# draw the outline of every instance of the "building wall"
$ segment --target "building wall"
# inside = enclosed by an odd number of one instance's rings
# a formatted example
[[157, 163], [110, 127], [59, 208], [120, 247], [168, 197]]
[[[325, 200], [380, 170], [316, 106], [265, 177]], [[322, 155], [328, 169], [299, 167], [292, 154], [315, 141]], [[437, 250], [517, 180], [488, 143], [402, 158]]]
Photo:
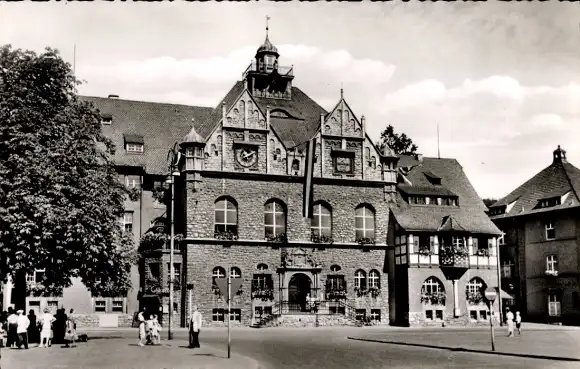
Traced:
[[[470, 319], [469, 310], [485, 311], [489, 310], [485, 303], [481, 303], [476, 306], [468, 304], [466, 297], [466, 288], [468, 283], [472, 278], [479, 277], [490, 287], [497, 286], [497, 271], [495, 268], [491, 269], [468, 269], [462, 277], [457, 281], [458, 287], [458, 299], [460, 312], [458, 318], [453, 317], [454, 302], [453, 285], [451, 280], [447, 280], [441, 268], [420, 268], [410, 267], [407, 272], [408, 278], [409, 325], [413, 325], [432, 324], [441, 325], [443, 321], [426, 321], [424, 311], [429, 309], [432, 310], [443, 310], [444, 320], [447, 324], [460, 325], [465, 325], [470, 323]], [[437, 277], [442, 283], [446, 293], [446, 301], [444, 307], [432, 306], [421, 302], [421, 291], [423, 283], [428, 277]], [[498, 303], [496, 301], [493, 308], [497, 310]], [[484, 325], [485, 321], [480, 322]]]

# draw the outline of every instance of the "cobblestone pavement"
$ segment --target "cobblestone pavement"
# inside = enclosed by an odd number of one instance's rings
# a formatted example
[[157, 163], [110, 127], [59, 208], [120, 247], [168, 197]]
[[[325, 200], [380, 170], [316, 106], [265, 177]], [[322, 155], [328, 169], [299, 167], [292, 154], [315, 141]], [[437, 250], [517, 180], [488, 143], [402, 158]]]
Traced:
[[[132, 346], [136, 331], [89, 332], [89, 337], [95, 337], [87, 345], [95, 345], [86, 358], [83, 354], [72, 353], [77, 349], [56, 349], [59, 355], [70, 355], [69, 364], [63, 368], [196, 368], [204, 366], [193, 366], [193, 361], [201, 363], [202, 353], [214, 353], [217, 357], [205, 356], [216, 360], [211, 365], [220, 365], [224, 368], [243, 368], [243, 362], [237, 359], [238, 355], [255, 359], [262, 369], [357, 369], [412, 368], [430, 369], [441, 368], [468, 368], [565, 369], [580, 368], [580, 363], [472, 353], [348, 340], [346, 336], [377, 334], [405, 335], [419, 337], [423, 336], [426, 341], [440, 341], [442, 335], [462, 340], [475, 336], [485, 335], [487, 331], [481, 329], [460, 331], [443, 329], [430, 331], [414, 330], [395, 330], [387, 328], [279, 328], [257, 329], [232, 329], [232, 353], [234, 360], [221, 359], [227, 350], [227, 329], [203, 329], [200, 337], [203, 348], [197, 353], [178, 346], [185, 344], [186, 331], [176, 330], [176, 340], [170, 342], [173, 348], [143, 347]], [[54, 357], [42, 353], [36, 361], [45, 365], [30, 368], [62, 368], [53, 364]], [[19, 369], [24, 367], [2, 365], [4, 369]], [[35, 356], [40, 349], [31, 349], [28, 354]], [[549, 334], [553, 331], [544, 331], [537, 334]], [[219, 368], [210, 366], [206, 368]]]
[[187, 342], [183, 340], [162, 341], [161, 345], [149, 346], [142, 347], [138, 346], [135, 339], [123, 338], [111, 338], [107, 339], [96, 339], [90, 340], [86, 343], [77, 343], [76, 347], [64, 348], [60, 345], [54, 345], [49, 348], [31, 347], [27, 350], [9, 349], [2, 349], [1, 369], [94, 369], [98, 368], [109, 369], [123, 368], [142, 369], [162, 369], [166, 368], [185, 369], [229, 369], [233, 368], [248, 369], [260, 369], [258, 362], [234, 353], [231, 359], [227, 360], [227, 351], [206, 345], [194, 350], [186, 348]]

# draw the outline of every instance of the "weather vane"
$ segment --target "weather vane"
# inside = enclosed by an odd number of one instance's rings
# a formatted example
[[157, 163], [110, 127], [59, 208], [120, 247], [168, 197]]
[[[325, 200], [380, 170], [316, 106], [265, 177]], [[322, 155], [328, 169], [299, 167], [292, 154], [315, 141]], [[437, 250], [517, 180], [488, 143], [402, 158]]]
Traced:
[[270, 18], [267, 14], [266, 17], [266, 32], [268, 36], [269, 27], [268, 22], [270, 19]]

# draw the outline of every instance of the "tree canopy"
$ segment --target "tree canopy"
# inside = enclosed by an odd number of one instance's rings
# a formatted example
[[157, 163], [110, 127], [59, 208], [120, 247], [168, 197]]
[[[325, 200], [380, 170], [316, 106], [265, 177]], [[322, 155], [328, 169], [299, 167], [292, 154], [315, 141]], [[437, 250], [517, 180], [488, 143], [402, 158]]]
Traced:
[[396, 154], [407, 154], [416, 153], [418, 147], [413, 143], [412, 139], [408, 137], [405, 133], [399, 134], [396, 133], [392, 125], [388, 125], [381, 133], [380, 141], [377, 144], [377, 146], [382, 152], [386, 146], [390, 147], [394, 152]]
[[44, 279], [38, 282], [47, 289], [59, 289], [70, 285], [72, 277], [79, 277], [93, 294], [102, 296], [124, 294], [130, 287], [130, 270], [136, 257], [132, 234], [123, 232], [120, 220], [124, 212], [124, 202], [130, 191], [119, 181], [112, 158], [115, 145], [101, 133], [100, 115], [93, 105], [78, 98], [75, 87], [79, 84], [69, 64], [63, 61], [58, 51], [48, 48], [41, 54], [15, 49], [7, 45], [0, 48], [0, 281], [11, 275], [18, 287], [26, 273], [32, 273], [36, 269], [45, 269]]

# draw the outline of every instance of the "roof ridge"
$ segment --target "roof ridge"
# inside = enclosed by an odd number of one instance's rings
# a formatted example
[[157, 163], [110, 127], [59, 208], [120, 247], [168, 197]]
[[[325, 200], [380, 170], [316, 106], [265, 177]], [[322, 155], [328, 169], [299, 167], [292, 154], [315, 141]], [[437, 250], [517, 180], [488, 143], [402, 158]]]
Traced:
[[575, 193], [576, 197], [580, 199], [579, 195], [580, 189], [580, 188], [577, 189], [570, 176], [570, 174], [567, 167], [568, 166], [569, 166], [571, 170], [572, 168], [577, 171], [579, 176], [580, 176], [580, 170], [570, 163], [566, 162], [567, 163], [561, 163], [564, 170], [565, 175], [572, 190]]
[[194, 105], [190, 105], [174, 103], [160, 102], [141, 100], [124, 99], [118, 98], [112, 98], [97, 96], [77, 95], [82, 98], [97, 99], [101, 99], [107, 101], [120, 101], [136, 103], [149, 104], [164, 105], [177, 106], [181, 106], [190, 108], [194, 108], [213, 109], [213, 107], [207, 106]]

